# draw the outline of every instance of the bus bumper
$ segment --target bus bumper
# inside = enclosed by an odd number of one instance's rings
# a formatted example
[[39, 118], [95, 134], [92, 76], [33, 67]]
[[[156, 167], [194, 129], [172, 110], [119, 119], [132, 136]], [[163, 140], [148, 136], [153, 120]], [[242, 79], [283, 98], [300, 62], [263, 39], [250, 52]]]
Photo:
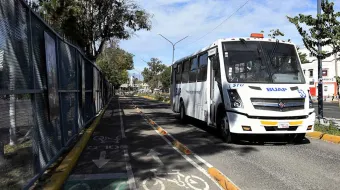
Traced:
[[314, 130], [315, 117], [315, 113], [310, 114], [307, 118], [301, 119], [258, 119], [248, 118], [247, 116], [237, 113], [231, 112], [227, 112], [229, 123], [230, 133], [247, 134], [291, 134], [302, 133], [313, 132]]

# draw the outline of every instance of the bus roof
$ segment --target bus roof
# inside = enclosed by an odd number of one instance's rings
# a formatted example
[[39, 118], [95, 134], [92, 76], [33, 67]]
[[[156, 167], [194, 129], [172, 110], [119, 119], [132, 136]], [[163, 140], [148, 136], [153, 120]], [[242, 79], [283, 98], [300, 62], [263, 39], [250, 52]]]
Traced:
[[[239, 41], [240, 38], [241, 38], [247, 41], [261, 41], [272, 42], [276, 42], [276, 39], [266, 38], [262, 38], [244, 37], [238, 37], [236, 38], [224, 38], [216, 40], [215, 42], [208, 46], [196, 52], [175, 61], [172, 65], [179, 63], [177, 62], [182, 62], [182, 61], [187, 59], [202, 52], [206, 51], [212, 48], [217, 46], [219, 43], [231, 41]], [[294, 45], [293, 43], [283, 40], [279, 40], [280, 43], [284, 43]]]

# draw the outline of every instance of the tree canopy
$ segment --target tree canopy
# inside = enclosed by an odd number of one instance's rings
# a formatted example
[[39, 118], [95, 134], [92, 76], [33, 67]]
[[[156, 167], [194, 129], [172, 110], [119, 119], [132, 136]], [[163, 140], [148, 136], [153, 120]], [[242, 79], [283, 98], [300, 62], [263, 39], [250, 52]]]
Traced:
[[164, 89], [168, 89], [170, 87], [171, 73], [171, 66], [167, 66], [169, 67], [166, 67], [164, 71], [161, 74], [161, 81], [163, 88]]
[[[298, 16], [292, 17], [287, 16], [288, 20], [295, 25], [298, 31], [303, 38], [303, 42], [305, 46], [310, 52], [314, 56], [319, 58], [324, 59], [340, 51], [340, 23], [337, 19], [340, 17], [340, 13], [334, 11], [334, 3], [327, 0], [322, 0], [321, 6], [322, 14], [318, 14], [316, 18], [313, 18], [313, 16], [300, 14]], [[333, 47], [332, 51], [324, 51], [318, 52], [317, 46], [318, 44], [318, 40], [321, 40], [321, 46], [326, 46], [328, 45]], [[305, 24], [307, 29], [303, 29], [301, 24]], [[319, 20], [320, 18], [320, 24]]]
[[48, 20], [52, 27], [77, 43], [81, 47], [83, 48], [89, 58], [95, 60], [104, 48], [105, 42], [111, 39], [129, 39], [135, 31], [146, 29], [147, 30], [151, 30], [151, 15], [141, 8], [132, 0], [50, 0], [39, 0], [38, 4], [32, 5], [44, 18]]
[[161, 82], [161, 73], [165, 70], [166, 66], [166, 65], [161, 63], [163, 62], [157, 58], [151, 58], [149, 62], [147, 62], [148, 68], [144, 68], [143, 72], [142, 70], [143, 79], [144, 77], [144, 82], [148, 84], [152, 90], [157, 87], [158, 87], [158, 83]]
[[98, 57], [96, 62], [98, 66], [99, 66], [109, 82], [110, 82], [117, 88], [122, 84], [126, 83], [128, 80], [128, 74], [127, 70], [129, 70], [133, 69], [133, 55], [119, 48], [118, 45], [111, 45], [111, 47], [105, 48], [101, 54]]
[[[273, 38], [271, 39], [275, 39], [280, 36], [282, 37], [286, 35], [281, 31], [278, 29], [273, 29], [269, 31], [271, 32], [269, 34], [268, 32], [268, 37]], [[307, 58], [307, 54], [300, 51], [300, 47], [297, 47], [298, 55], [300, 59], [302, 64], [309, 63], [309, 60]], [[263, 29], [261, 32], [262, 33], [264, 33]], [[290, 39], [286, 40], [290, 42]]]
[[307, 59], [307, 54], [306, 53], [302, 53], [300, 50], [300, 47], [297, 47], [298, 54], [301, 62], [302, 64], [309, 63], [311, 62]]

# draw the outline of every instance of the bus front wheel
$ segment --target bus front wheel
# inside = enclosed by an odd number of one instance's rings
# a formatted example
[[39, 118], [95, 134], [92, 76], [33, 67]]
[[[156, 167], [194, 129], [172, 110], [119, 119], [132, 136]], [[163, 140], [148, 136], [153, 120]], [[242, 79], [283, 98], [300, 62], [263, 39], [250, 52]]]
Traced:
[[223, 141], [227, 143], [231, 143], [233, 141], [231, 132], [230, 131], [229, 127], [229, 123], [226, 115], [224, 114], [222, 114], [218, 117], [217, 126]]

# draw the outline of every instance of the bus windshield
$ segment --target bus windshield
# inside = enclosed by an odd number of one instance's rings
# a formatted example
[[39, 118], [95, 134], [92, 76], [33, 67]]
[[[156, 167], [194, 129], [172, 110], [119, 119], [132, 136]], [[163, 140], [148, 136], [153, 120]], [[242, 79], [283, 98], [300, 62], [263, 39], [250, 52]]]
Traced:
[[274, 42], [249, 41], [241, 40], [243, 41], [223, 42], [223, 54], [227, 79], [231, 83], [264, 83], [287, 84], [304, 84], [305, 81], [296, 51], [293, 45]]

